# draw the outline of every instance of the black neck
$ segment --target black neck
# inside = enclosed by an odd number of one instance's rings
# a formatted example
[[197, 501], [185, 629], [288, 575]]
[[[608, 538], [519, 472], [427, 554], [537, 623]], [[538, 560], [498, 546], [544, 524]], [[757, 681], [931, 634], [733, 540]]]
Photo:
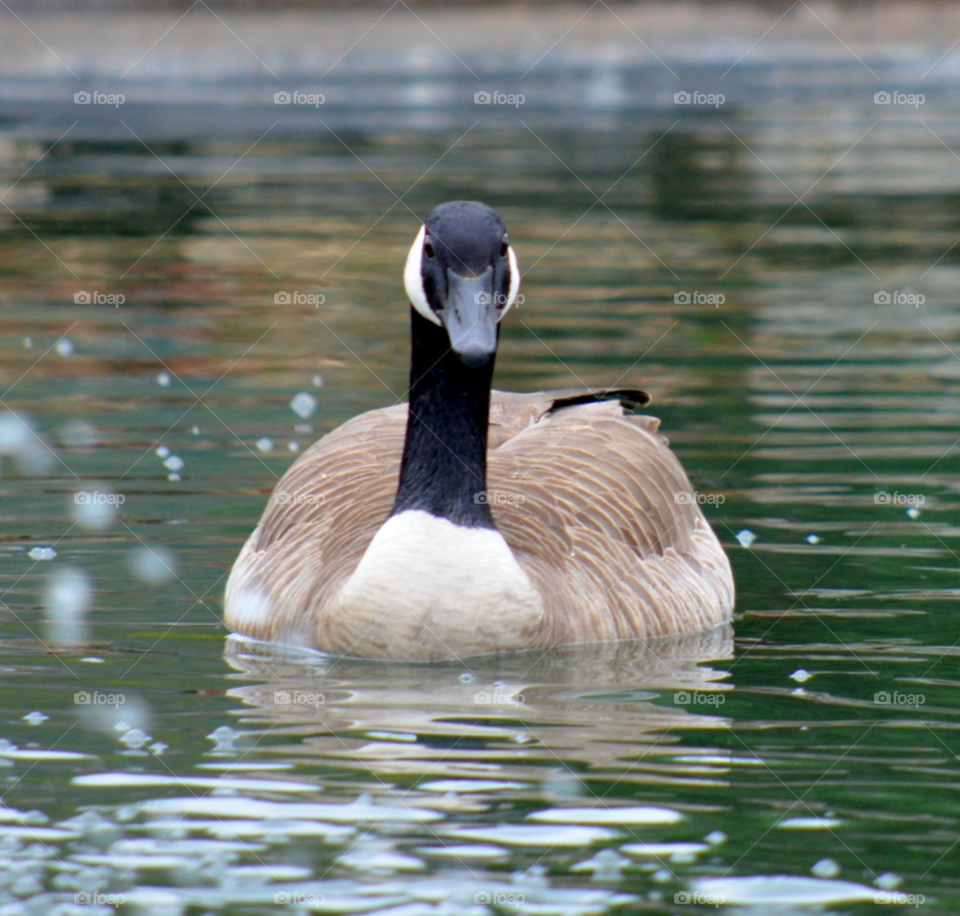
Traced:
[[469, 368], [452, 352], [447, 332], [412, 309], [412, 355], [408, 422], [397, 494], [392, 514], [416, 508], [463, 526], [493, 528], [494, 524], [486, 498], [486, 457], [490, 396], [494, 359], [478, 369]]

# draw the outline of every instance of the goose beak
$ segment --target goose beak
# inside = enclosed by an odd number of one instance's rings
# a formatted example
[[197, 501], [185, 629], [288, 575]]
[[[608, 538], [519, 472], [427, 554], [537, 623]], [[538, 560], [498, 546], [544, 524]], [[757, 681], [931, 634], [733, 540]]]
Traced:
[[497, 346], [497, 326], [500, 314], [496, 306], [493, 288], [493, 268], [489, 267], [477, 277], [464, 277], [448, 269], [448, 298], [444, 309], [438, 315], [448, 333], [452, 349], [464, 364], [471, 368], [478, 368], [484, 365], [494, 356]]

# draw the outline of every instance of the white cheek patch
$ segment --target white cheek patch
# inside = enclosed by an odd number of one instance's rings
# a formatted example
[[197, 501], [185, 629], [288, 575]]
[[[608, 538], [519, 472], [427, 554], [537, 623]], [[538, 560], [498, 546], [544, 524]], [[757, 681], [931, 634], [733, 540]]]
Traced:
[[516, 256], [512, 247], [508, 245], [508, 253], [510, 272], [510, 286], [506, 305], [502, 311], [501, 317], [516, 303], [519, 292], [521, 278], [519, 268]]
[[439, 318], [429, 306], [423, 285], [422, 266], [423, 247], [426, 233], [426, 227], [422, 226], [408, 254], [404, 272], [404, 286], [411, 305], [425, 318], [439, 326], [442, 324]]

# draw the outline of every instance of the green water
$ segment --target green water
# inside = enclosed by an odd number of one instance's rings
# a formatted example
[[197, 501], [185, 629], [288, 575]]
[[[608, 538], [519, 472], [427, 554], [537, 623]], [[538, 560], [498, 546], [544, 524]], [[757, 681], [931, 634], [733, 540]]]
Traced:
[[[674, 131], [628, 172], [663, 131], [591, 136], [571, 131], [474, 133], [452, 146], [462, 132], [356, 134], [332, 141], [262, 142], [211, 193], [171, 229], [171, 225], [251, 144], [189, 142], [157, 151], [182, 180], [140, 168], [147, 155], [136, 143], [75, 142], [25, 181], [45, 202], [23, 202], [0, 234], [3, 404], [31, 420], [46, 449], [27, 475], [11, 457], [2, 458], [0, 657], [3, 738], [20, 748], [88, 754], [80, 759], [25, 759], [0, 748], [4, 805], [48, 818], [0, 817], [0, 859], [10, 878], [0, 896], [43, 911], [77, 893], [118, 893], [146, 912], [289, 911], [278, 892], [324, 912], [482, 913], [495, 894], [520, 894], [538, 912], [688, 912], [678, 895], [709, 878], [807, 876], [818, 861], [820, 874], [863, 886], [892, 871], [929, 913], [954, 913], [960, 905], [958, 714], [957, 400], [960, 366], [955, 287], [957, 248], [923, 275], [954, 240], [958, 222], [952, 186], [885, 195], [869, 185], [870, 159], [852, 161], [808, 198], [767, 231], [793, 200], [719, 124], [705, 132]], [[644, 388], [699, 493], [717, 496], [704, 509], [733, 562], [738, 594], [733, 628], [674, 644], [592, 648], [432, 667], [324, 659], [228, 642], [219, 616], [226, 573], [295, 452], [359, 411], [392, 404], [405, 395], [408, 311], [401, 289], [402, 260], [422, 218], [438, 201], [479, 198], [501, 210], [524, 271], [524, 303], [505, 320], [495, 385], [516, 390], [616, 383]], [[530, 840], [475, 830], [534, 824], [531, 813], [568, 807], [657, 806], [683, 815], [672, 824], [607, 824], [605, 835]], [[735, 117], [731, 126], [801, 193], [857, 138], [823, 137], [815, 151]], [[220, 846], [247, 800], [347, 805], [366, 793], [387, 812], [378, 823], [345, 814], [342, 836], [297, 835], [328, 816], [254, 810], [236, 850]], [[44, 605], [52, 577], [65, 567], [83, 571], [93, 590], [85, 646], [58, 648]], [[621, 854], [626, 867], [597, 882], [573, 866], [628, 843], [700, 842], [711, 833], [715, 842], [692, 853]], [[238, 765], [231, 776], [284, 784], [91, 786], [78, 777], [114, 773], [209, 779], [225, 772], [209, 766]], [[76, 523], [74, 492], [99, 488], [126, 497], [112, 523], [97, 531]], [[130, 568], [141, 542], [172, 552], [177, 577], [152, 586]], [[13, 181], [43, 148], [24, 142], [8, 148], [3, 173]], [[74, 703], [79, 691], [125, 696], [120, 711]], [[323, 306], [275, 304], [279, 290], [324, 294]], [[875, 304], [875, 293], [913, 288], [925, 304]], [[124, 295], [123, 306], [73, 303], [79, 290]], [[288, 404], [302, 390], [317, 397], [317, 412], [302, 420]], [[722, 305], [674, 302], [679, 291], [724, 295]], [[99, 815], [57, 837], [41, 832], [91, 810]], [[153, 802], [215, 799], [208, 815]], [[155, 451], [163, 446], [184, 461], [176, 481]], [[923, 696], [911, 706], [876, 703], [879, 692]], [[474, 700], [479, 690], [523, 697], [494, 707]], [[870, 902], [827, 904], [831, 912], [873, 912]], [[889, 131], [874, 148], [899, 155], [902, 140]], [[801, 911], [806, 888], [792, 889], [786, 911]], [[923, 497], [909, 502], [876, 502], [879, 492]], [[275, 699], [283, 691], [315, 697], [308, 705]], [[30, 559], [33, 547], [54, 547], [54, 560]], [[757, 537], [748, 549], [734, 537], [745, 529]], [[150, 736], [130, 739], [118, 719]], [[152, 853], [129, 841], [160, 839]], [[486, 845], [487, 859], [458, 848]], [[456, 856], [421, 850], [456, 845]], [[929, 145], [928, 162], [948, 168]]]

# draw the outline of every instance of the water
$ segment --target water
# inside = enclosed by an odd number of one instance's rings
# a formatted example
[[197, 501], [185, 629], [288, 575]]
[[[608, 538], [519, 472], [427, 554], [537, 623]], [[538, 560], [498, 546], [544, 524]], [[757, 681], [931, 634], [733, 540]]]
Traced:
[[[732, 72], [725, 110], [676, 112], [656, 62], [631, 63], [583, 39], [577, 71], [563, 58], [528, 77], [555, 94], [470, 130], [477, 109], [456, 100], [477, 81], [414, 46], [383, 63], [376, 49], [330, 75], [329, 133], [296, 119], [254, 146], [276, 115], [226, 65], [199, 86], [140, 73], [156, 104], [87, 117], [9, 193], [1, 234], [3, 403], [37, 433], [0, 414], [2, 739], [0, 747], [0, 913], [41, 912], [75, 896], [157, 913], [286, 911], [424, 913], [674, 911], [724, 901], [734, 912], [872, 911], [879, 893], [944, 914], [958, 909], [957, 696], [957, 440], [956, 193], [956, 142], [951, 57], [920, 81], [941, 50], [930, 36], [857, 43], [878, 81], [836, 43], [789, 37]], [[295, 452], [359, 411], [395, 403], [405, 395], [408, 317], [399, 274], [419, 219], [439, 200], [481, 198], [502, 211], [524, 270], [524, 302], [505, 322], [495, 384], [513, 390], [617, 383], [646, 389], [733, 563], [739, 597], [733, 627], [671, 643], [584, 648], [428, 667], [340, 660], [224, 638], [220, 598], [229, 567]], [[78, 117], [66, 94], [75, 83], [25, 65], [18, 81], [6, 71], [0, 170], [8, 186]], [[684, 80], [706, 92], [765, 25], [697, 64], [682, 36], [657, 47]], [[84, 75], [119, 80], [120, 64], [90, 62], [59, 24], [57, 49]], [[871, 95], [883, 84], [929, 95], [924, 111], [877, 110]], [[448, 38], [484, 78], [498, 71], [458, 34]], [[200, 89], [215, 83], [234, 92], [235, 109], [214, 106]], [[560, 77], [595, 100], [587, 113], [556, 88]], [[370, 89], [391, 65], [400, 70], [383, 98]], [[447, 86], [453, 102], [432, 101], [423, 83]], [[332, 100], [350, 88], [367, 108]]]

